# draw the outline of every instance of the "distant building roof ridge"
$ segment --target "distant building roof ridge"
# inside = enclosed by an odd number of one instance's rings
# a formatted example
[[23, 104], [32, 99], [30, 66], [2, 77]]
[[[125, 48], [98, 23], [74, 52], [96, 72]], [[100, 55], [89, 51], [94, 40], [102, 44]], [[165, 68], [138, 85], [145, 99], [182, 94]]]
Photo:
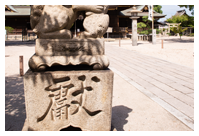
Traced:
[[[128, 12], [132, 10], [133, 10], [133, 6], [130, 8], [126, 9], [119, 12], [119, 15], [124, 16], [130, 16], [132, 15]], [[157, 18], [163, 17], [167, 16], [166, 15], [159, 13], [154, 10], [153, 9], [154, 17], [159, 17]], [[143, 10], [146, 5], [136, 5], [136, 8], [138, 9], [135, 9], [140, 11]], [[140, 12], [142, 13], [138, 13], [138, 16], [148, 16], [148, 12]]]
[[185, 14], [186, 14], [187, 16], [186, 11], [187, 10], [184, 9], [176, 11], [176, 14], [173, 16], [181, 16]]
[[177, 12], [181, 12], [186, 10], [184, 9], [180, 9], [182, 10], [178, 10]]
[[5, 5], [5, 9], [6, 8], [9, 10], [11, 10], [11, 12], [17, 12], [17, 10], [11, 5]]
[[16, 12], [5, 12], [5, 16], [30, 16], [30, 6], [23, 6], [27, 8], [23, 8], [16, 6], [12, 6], [14, 10], [15, 8]]

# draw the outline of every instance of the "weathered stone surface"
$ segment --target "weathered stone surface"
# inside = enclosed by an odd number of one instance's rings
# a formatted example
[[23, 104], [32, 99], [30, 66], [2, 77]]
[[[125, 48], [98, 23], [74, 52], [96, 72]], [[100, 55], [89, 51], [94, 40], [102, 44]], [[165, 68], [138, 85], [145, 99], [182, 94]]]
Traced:
[[[85, 64], [93, 67], [93, 69], [98, 70], [106, 69], [109, 64], [108, 58], [104, 55], [104, 41], [96, 38], [102, 37], [108, 28], [109, 22], [109, 16], [106, 14], [108, 10], [108, 5], [31, 5], [31, 11], [30, 22], [33, 30], [39, 37], [36, 41], [35, 54], [30, 58], [29, 63], [29, 67], [34, 71], [45, 71], [46, 67], [50, 67], [56, 65], [63, 65], [61, 66], [74, 65]], [[80, 14], [85, 14], [85, 19], [83, 24], [86, 30], [81, 34], [80, 39], [71, 39], [72, 37], [70, 30], [69, 30], [72, 26], [77, 18]]]
[[24, 85], [26, 108], [26, 115], [27, 117], [23, 129], [24, 131], [29, 130], [47, 130], [57, 131], [70, 126], [77, 127], [81, 128], [84, 131], [109, 131], [111, 128], [111, 116], [112, 102], [113, 72], [109, 70], [105, 70], [83, 71], [57, 71], [35, 72], [28, 70], [24, 77]]
[[93, 39], [36, 39], [36, 43], [35, 50], [36, 55], [41, 56], [69, 56], [88, 55], [104, 55], [104, 41], [100, 39], [95, 39], [91, 38]]
[[52, 38], [61, 39], [65, 37], [65, 39], [67, 39], [71, 38], [71, 34], [69, 33], [68, 32], [70, 28], [78, 16], [78, 13], [73, 11], [72, 6], [72, 5], [63, 6], [61, 5], [43, 5], [45, 6], [38, 5], [34, 5], [32, 6], [31, 7], [31, 12], [30, 21], [33, 31], [37, 34], [39, 38]]
[[85, 64], [93, 67], [94, 70], [101, 70], [105, 69], [109, 66], [109, 62], [108, 58], [104, 55], [88, 55], [70, 56], [41, 56], [33, 55], [29, 60], [29, 67], [34, 71], [43, 71], [48, 67], [60, 65], [62, 66], [73, 65]]
[[94, 70], [100, 70], [105, 69], [109, 66], [109, 62], [108, 58], [103, 54], [105, 54], [104, 49], [104, 41], [101, 39], [97, 39], [91, 38], [89, 39], [37, 39], [36, 42], [35, 53], [29, 60], [29, 67], [34, 71], [43, 71], [47, 68], [45, 67], [50, 67], [56, 65], [66, 66], [69, 65], [78, 65], [83, 64], [87, 65], [92, 66]]
[[72, 26], [78, 17], [80, 15], [85, 13], [92, 13], [92, 15], [90, 15], [86, 14], [86, 16], [84, 26], [86, 31], [85, 32], [82, 36], [84, 37], [82, 38], [94, 38], [101, 37], [106, 31], [108, 27], [109, 21], [109, 16], [104, 14], [108, 12], [108, 6], [106, 5], [34, 5], [32, 6], [31, 7], [31, 13], [30, 20], [31, 26], [33, 30], [38, 36], [39, 38], [44, 39], [48, 39], [52, 38], [57, 39], [69, 39], [73, 38], [69, 30]]
[[[96, 38], [102, 37], [108, 28], [109, 18], [106, 14], [109, 6], [103, 5], [32, 5], [31, 10], [30, 22], [33, 30], [38, 36], [36, 42], [35, 53], [29, 60], [29, 64], [30, 70], [24, 76], [24, 86], [26, 106], [26, 113], [27, 117], [22, 130], [44, 130], [55, 131], [72, 126], [81, 128], [82, 130], [99, 131], [111, 130], [111, 119], [113, 79], [113, 73], [109, 70], [104, 70], [109, 66], [109, 62], [104, 52], [104, 41]], [[84, 23], [85, 31], [81, 34], [80, 39], [71, 39], [72, 37], [70, 29], [79, 15], [85, 13], [86, 17]], [[76, 64], [78, 71], [70, 71], [75, 69]], [[91, 65], [94, 70], [89, 70]], [[81, 70], [83, 65], [85, 70]]]
[[109, 24], [109, 16], [105, 13], [107, 13], [109, 5], [108, 7], [108, 5], [104, 5], [103, 10], [101, 13], [86, 12], [86, 18], [84, 20], [83, 25], [85, 30], [82, 34], [81, 32], [80, 38], [95, 38], [99, 37], [99, 38], [103, 36], [106, 32], [108, 28]]

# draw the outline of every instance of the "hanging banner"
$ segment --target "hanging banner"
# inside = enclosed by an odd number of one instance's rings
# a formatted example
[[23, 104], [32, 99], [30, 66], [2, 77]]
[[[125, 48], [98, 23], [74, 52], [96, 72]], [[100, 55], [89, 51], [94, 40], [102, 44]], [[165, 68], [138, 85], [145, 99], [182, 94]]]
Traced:
[[148, 5], [148, 12], [149, 10], [148, 14], [149, 12], [148, 16], [148, 20], [151, 20], [152, 22], [152, 11], [153, 13], [152, 9], [152, 5]]

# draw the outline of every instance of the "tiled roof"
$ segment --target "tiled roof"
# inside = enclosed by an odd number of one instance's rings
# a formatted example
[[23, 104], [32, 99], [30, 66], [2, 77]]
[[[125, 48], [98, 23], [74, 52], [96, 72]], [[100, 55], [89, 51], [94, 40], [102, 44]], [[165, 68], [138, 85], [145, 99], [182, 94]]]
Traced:
[[5, 16], [30, 16], [30, 6], [23, 6], [23, 8], [19, 7], [16, 6], [15, 8], [13, 5], [13, 8], [17, 11], [15, 12], [5, 12]]
[[[124, 16], [129, 16], [130, 18], [131, 14], [129, 11], [133, 10], [133, 7], [130, 8], [126, 9], [122, 11], [120, 11], [119, 15]], [[153, 10], [154, 15], [153, 13], [154, 17], [159, 18], [167, 16], [160, 13], [158, 13], [154, 11]], [[144, 5], [138, 5], [140, 6], [136, 6], [136, 10], [142, 11], [141, 10], [146, 6]], [[142, 13], [138, 13], [138, 16], [148, 16], [148, 12], [140, 12]]]
[[174, 16], [180, 16], [186, 14], [186, 11], [184, 10], [179, 10], [179, 12], [178, 10]]
[[[30, 6], [23, 6], [23, 8], [18, 6], [13, 6], [13, 8], [17, 11], [15, 12], [5, 12], [5, 16], [29, 16], [30, 14]], [[119, 15], [124, 16], [129, 16], [130, 18], [131, 14], [129, 13], [128, 12], [132, 10], [132, 6], [131, 8], [126, 9], [122, 11], [120, 11]], [[159, 18], [167, 16], [162, 14], [161, 14], [154, 11], [154, 17]], [[142, 13], [138, 13], [138, 16], [148, 16], [148, 12], [140, 12]], [[137, 10], [141, 11], [145, 6], [146, 5], [138, 5], [140, 6], [136, 6]]]
[[12, 8], [14, 7], [10, 5], [5, 5], [5, 8], [9, 10], [9, 11], [16, 12], [16, 9]]

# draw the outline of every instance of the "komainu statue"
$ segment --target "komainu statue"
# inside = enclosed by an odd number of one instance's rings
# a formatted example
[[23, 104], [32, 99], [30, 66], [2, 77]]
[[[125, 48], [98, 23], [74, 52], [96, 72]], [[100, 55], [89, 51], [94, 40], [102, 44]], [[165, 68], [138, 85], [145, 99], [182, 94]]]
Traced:
[[95, 38], [103, 36], [107, 29], [109, 24], [109, 16], [106, 14], [108, 10], [108, 6], [106, 5], [53, 5], [34, 5], [32, 6], [31, 7], [31, 13], [30, 20], [31, 26], [33, 30], [38, 36], [39, 38], [46, 39], [71, 39], [72, 37], [70, 30], [69, 30], [72, 26], [80, 14], [85, 13], [86, 17], [83, 24], [86, 31], [81, 35], [81, 38]]
[[[104, 54], [104, 43], [103, 39], [99, 39], [106, 33], [109, 23], [109, 16], [106, 14], [108, 10], [108, 5], [31, 5], [31, 12], [30, 21], [32, 29], [36, 33], [38, 37], [36, 41], [35, 54], [30, 58], [29, 63], [29, 67], [34, 71], [45, 71], [47, 67], [52, 67], [58, 65], [64, 66], [71, 65], [86, 65], [90, 66], [95, 70], [100, 70], [108, 68], [109, 63], [108, 59]], [[71, 28], [80, 14], [85, 16], [83, 24], [85, 31], [81, 32], [79, 38], [73, 38], [70, 28]]]
[[[109, 23], [109, 16], [106, 14], [108, 10], [108, 6], [104, 5], [32, 5], [31, 10], [30, 22], [33, 30], [37, 35], [35, 49], [35, 53], [29, 60], [29, 69], [24, 76], [24, 90], [26, 109], [26, 119], [22, 130], [27, 131], [56, 131], [74, 128], [78, 128], [84, 131], [110, 131], [111, 127], [113, 82], [113, 72], [108, 68], [109, 64], [109, 61], [105, 54], [104, 45], [104, 41], [102, 37], [107, 30]], [[85, 30], [77, 37], [73, 38], [72, 33], [70, 29], [74, 24], [76, 20], [80, 15], [84, 16], [83, 26]]]

